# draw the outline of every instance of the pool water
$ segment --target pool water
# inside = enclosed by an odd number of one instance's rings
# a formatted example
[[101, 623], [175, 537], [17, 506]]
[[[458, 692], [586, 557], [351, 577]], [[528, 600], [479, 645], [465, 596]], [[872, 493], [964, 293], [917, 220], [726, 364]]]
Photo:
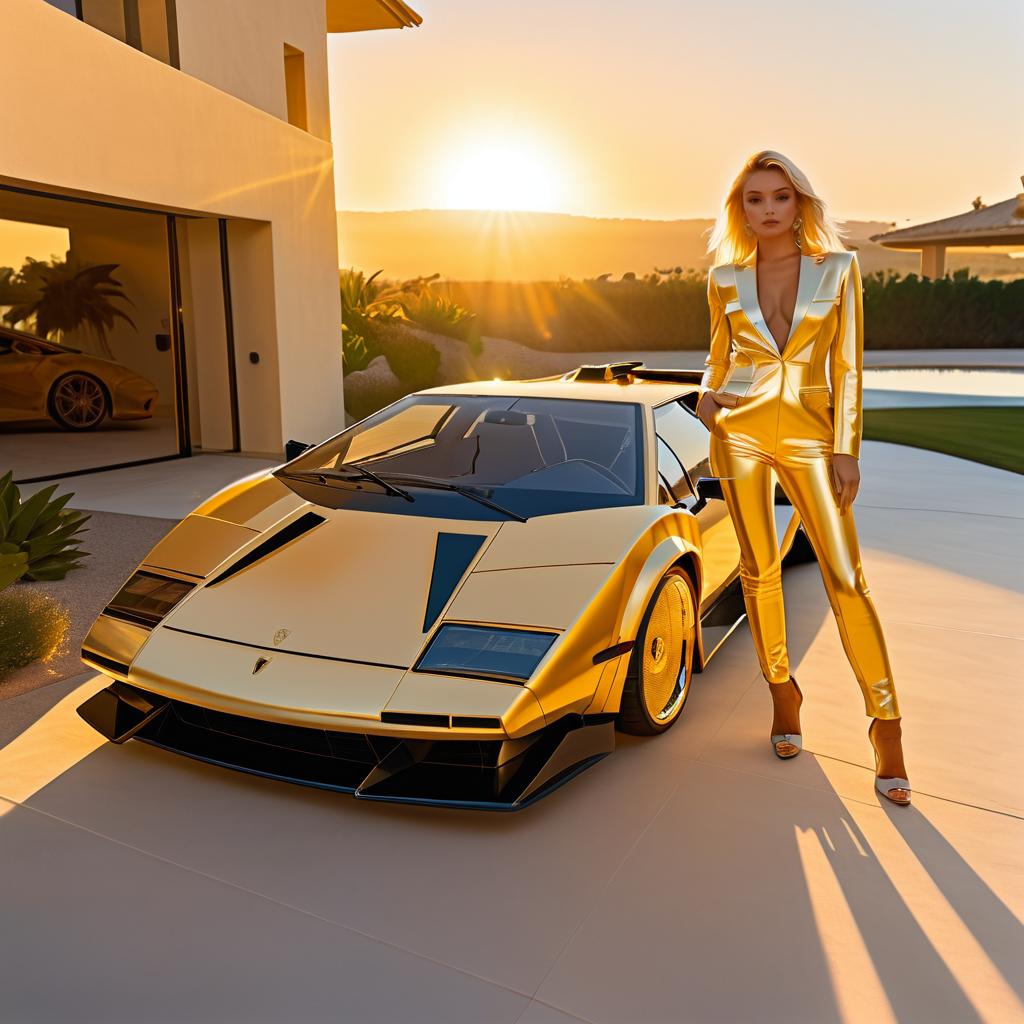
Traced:
[[872, 367], [863, 370], [863, 408], [950, 405], [1024, 405], [1024, 369], [898, 368]]

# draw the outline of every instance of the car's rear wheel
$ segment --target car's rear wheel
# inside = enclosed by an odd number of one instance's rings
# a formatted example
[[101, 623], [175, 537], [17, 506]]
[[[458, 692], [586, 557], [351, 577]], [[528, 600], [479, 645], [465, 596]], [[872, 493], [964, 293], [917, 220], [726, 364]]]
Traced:
[[72, 372], [59, 377], [54, 383], [49, 394], [48, 407], [51, 418], [63, 429], [71, 431], [83, 431], [95, 429], [109, 413], [109, 400], [102, 382], [90, 374], [79, 372]]
[[620, 731], [640, 735], [650, 735], [664, 732], [674, 724], [683, 710], [691, 685], [697, 625], [697, 602], [695, 588], [688, 574], [679, 567], [669, 570], [658, 584], [642, 619], [624, 687], [617, 724]]

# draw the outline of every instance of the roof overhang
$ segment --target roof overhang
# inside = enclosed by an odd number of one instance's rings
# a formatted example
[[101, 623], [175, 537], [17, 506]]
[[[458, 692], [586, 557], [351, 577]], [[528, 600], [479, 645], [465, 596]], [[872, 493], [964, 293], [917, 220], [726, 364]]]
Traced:
[[886, 248], [897, 250], [918, 250], [935, 245], [941, 245], [948, 248], [1001, 246], [1010, 248], [1019, 249], [1024, 245], [1024, 232], [1011, 233], [1005, 232], [987, 235], [982, 233], [969, 234], [918, 236], [911, 240], [902, 240], [890, 239], [883, 235], [871, 236], [871, 240]]
[[351, 32], [410, 27], [416, 27], [422, 23], [422, 17], [401, 0], [326, 0], [327, 29], [329, 33]]
[[940, 245], [950, 247], [969, 246], [1016, 245], [1024, 244], [1024, 193], [1020, 193], [1017, 197], [961, 214], [935, 221], [870, 236], [871, 240], [889, 249], [918, 250], [931, 246]]

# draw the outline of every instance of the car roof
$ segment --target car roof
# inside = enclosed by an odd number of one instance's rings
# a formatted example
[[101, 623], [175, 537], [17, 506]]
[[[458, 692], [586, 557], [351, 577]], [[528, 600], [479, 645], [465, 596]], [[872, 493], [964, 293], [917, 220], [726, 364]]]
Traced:
[[75, 354], [82, 354], [79, 349], [57, 343], [31, 333], [13, 328], [5, 324], [0, 324], [0, 335], [13, 342], [21, 340], [39, 345], [57, 352], [67, 352]]
[[566, 375], [550, 378], [527, 380], [482, 380], [446, 385], [420, 391], [416, 394], [444, 394], [536, 397], [593, 401], [608, 401], [657, 406], [697, 390], [698, 384], [679, 381], [651, 380], [636, 379], [632, 375], [606, 380], [581, 380], [572, 378], [573, 370]]

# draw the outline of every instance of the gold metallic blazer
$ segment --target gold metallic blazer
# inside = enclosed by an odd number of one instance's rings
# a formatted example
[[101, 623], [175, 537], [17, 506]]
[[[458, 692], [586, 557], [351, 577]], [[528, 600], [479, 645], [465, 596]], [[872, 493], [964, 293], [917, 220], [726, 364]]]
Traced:
[[760, 310], [757, 293], [756, 249], [742, 261], [713, 267], [708, 276], [711, 340], [700, 389], [736, 393], [739, 404], [714, 413], [713, 429], [772, 451], [783, 438], [815, 445], [859, 457], [862, 426], [863, 304], [861, 272], [854, 251], [833, 251], [815, 256], [801, 254], [797, 298], [789, 336], [781, 354]]

